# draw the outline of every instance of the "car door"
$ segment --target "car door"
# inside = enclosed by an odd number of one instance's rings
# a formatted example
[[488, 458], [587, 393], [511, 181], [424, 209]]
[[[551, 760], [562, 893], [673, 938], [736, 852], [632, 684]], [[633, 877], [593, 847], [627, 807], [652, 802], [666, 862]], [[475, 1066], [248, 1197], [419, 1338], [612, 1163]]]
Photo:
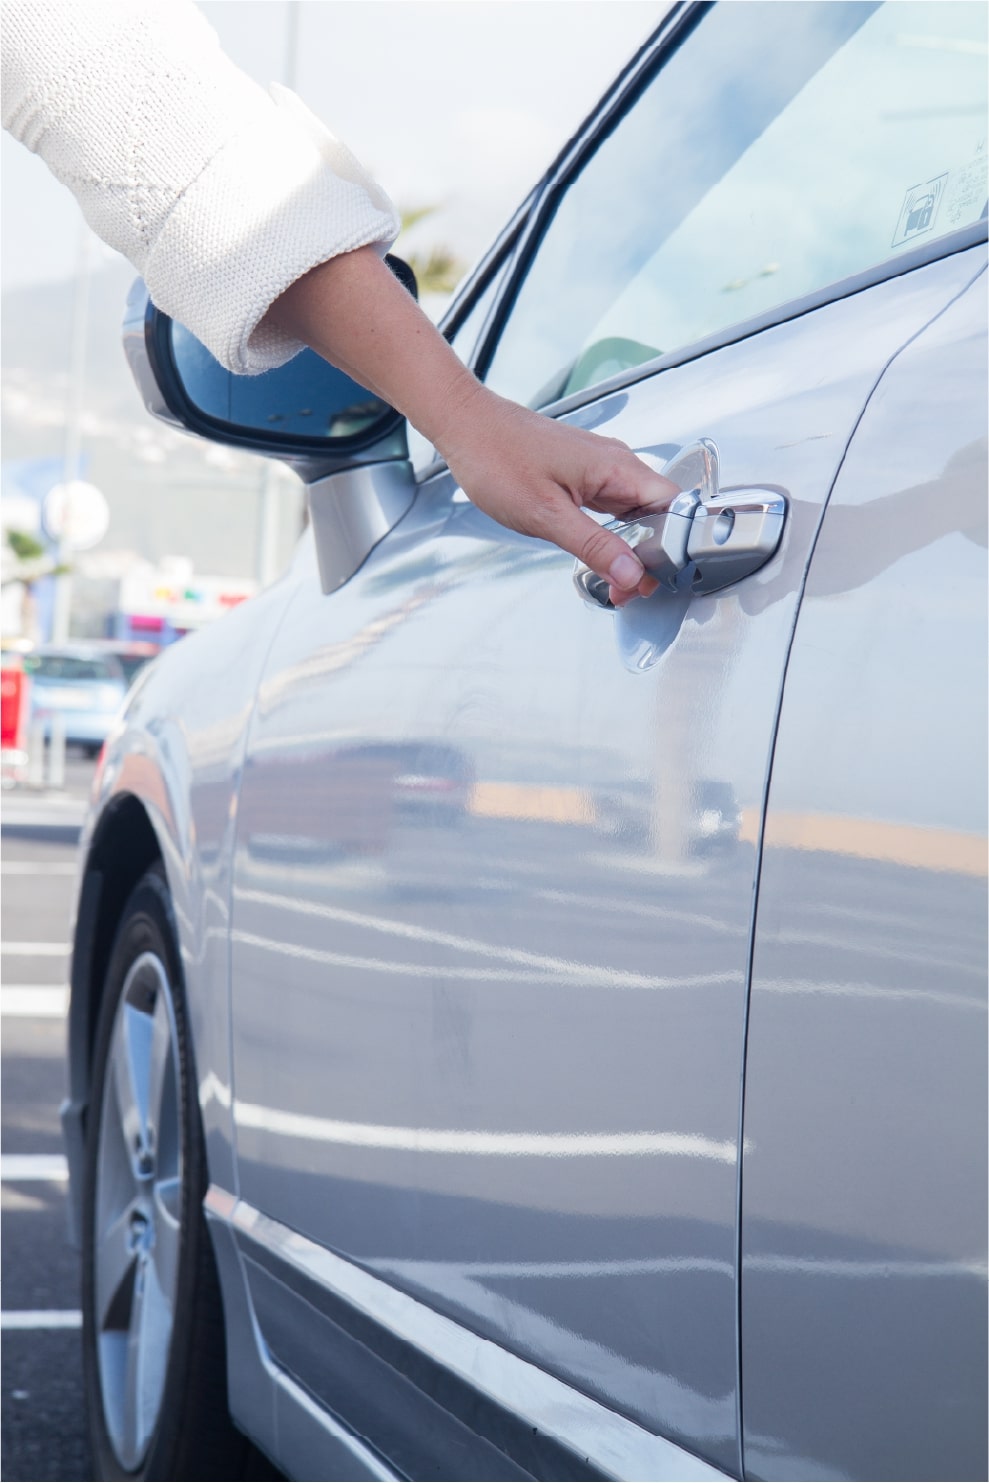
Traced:
[[742, 1246], [742, 1314], [746, 1474], [763, 1478], [872, 1477], [980, 1479], [986, 1477], [986, 486], [986, 305], [984, 276], [895, 358], [863, 417], [834, 490], [812, 564], [788, 668], [766, 823], [748, 1032]]
[[[495, 389], [638, 448], [738, 510], [770, 493], [786, 507], [780, 549], [746, 580], [712, 594], [683, 583], [617, 613], [580, 599], [559, 551], [503, 531], [475, 509], [443, 469], [427, 469], [413, 509], [346, 585], [328, 597], [303, 582], [272, 644], [253, 719], [239, 803], [232, 915], [233, 1100], [242, 1216], [254, 1310], [275, 1359], [366, 1435], [375, 1404], [332, 1350], [341, 1310], [292, 1298], [293, 1262], [339, 1299], [353, 1267], [373, 1276], [383, 1326], [393, 1289], [419, 1300], [405, 1340], [435, 1354], [434, 1313], [564, 1383], [572, 1416], [592, 1402], [732, 1473], [739, 1472], [736, 1254], [740, 1107], [749, 955], [763, 806], [786, 657], [821, 513], [857, 422], [886, 363], [978, 273], [974, 152], [959, 124], [883, 123], [915, 95], [919, 54], [929, 95], [942, 96], [965, 49], [899, 45], [900, 34], [967, 41], [972, 7], [722, 6], [678, 13], [548, 180], [475, 363]], [[404, 1440], [400, 1466], [411, 1476], [468, 1476], [423, 1439]], [[948, 151], [936, 219], [905, 204]]]

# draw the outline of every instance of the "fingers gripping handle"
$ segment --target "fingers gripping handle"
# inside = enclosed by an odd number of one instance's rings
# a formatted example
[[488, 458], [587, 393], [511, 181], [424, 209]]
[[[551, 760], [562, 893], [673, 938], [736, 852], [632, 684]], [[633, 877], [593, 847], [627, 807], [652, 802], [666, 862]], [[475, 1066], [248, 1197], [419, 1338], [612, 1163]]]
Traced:
[[[755, 489], [719, 494], [719, 452], [712, 440], [704, 439], [683, 449], [661, 469], [652, 454], [640, 452], [638, 456], [682, 489], [666, 509], [640, 513], [635, 519], [611, 521], [606, 527], [621, 536], [635, 551], [649, 575], [670, 592], [683, 586], [688, 566], [690, 589], [698, 595], [713, 592], [743, 579], [767, 563], [779, 546], [786, 513], [786, 499], [778, 491]], [[578, 560], [573, 576], [578, 593], [588, 604], [614, 612], [607, 582]]]

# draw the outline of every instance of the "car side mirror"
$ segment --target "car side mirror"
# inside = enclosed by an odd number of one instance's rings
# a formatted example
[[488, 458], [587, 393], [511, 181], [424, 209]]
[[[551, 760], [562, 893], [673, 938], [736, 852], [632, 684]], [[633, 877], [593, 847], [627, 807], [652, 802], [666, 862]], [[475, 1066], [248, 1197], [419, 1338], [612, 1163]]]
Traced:
[[[338, 458], [377, 443], [401, 424], [401, 414], [310, 350], [304, 350], [284, 366], [256, 375], [235, 375], [225, 369], [185, 327], [149, 305], [145, 331], [146, 346], [157, 387], [174, 419], [190, 430], [214, 439], [288, 457], [303, 455]], [[414, 271], [402, 260], [390, 255], [384, 260], [412, 294], [418, 297]]]

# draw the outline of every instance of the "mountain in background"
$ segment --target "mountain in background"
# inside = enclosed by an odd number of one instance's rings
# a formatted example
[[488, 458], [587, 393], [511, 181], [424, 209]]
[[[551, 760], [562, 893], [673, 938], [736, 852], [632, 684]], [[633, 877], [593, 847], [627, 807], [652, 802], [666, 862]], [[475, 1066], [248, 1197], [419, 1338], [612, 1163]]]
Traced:
[[[81, 443], [87, 480], [103, 490], [111, 510], [110, 528], [100, 547], [81, 563], [92, 566], [99, 553], [131, 553], [157, 565], [163, 556], [188, 556], [198, 572], [233, 577], [253, 576], [257, 569], [260, 492], [267, 460], [185, 435], [152, 418], [145, 409], [123, 354], [121, 328], [126, 298], [135, 274], [122, 259], [92, 274], [89, 287]], [[8, 470], [16, 460], [63, 458], [76, 283], [74, 279], [10, 290], [2, 295], [3, 458]], [[280, 565], [288, 558], [300, 528], [301, 498], [297, 484], [288, 474], [279, 484], [285, 490], [279, 536]]]
[[[41, 378], [68, 374], [76, 287], [74, 278], [4, 292], [2, 298], [2, 332], [0, 346], [4, 373], [15, 368]], [[130, 265], [121, 261], [91, 275], [88, 297], [87, 373], [89, 384], [87, 402], [100, 407], [118, 406], [136, 417], [141, 414], [141, 402], [124, 357], [120, 332], [127, 293], [136, 276]]]

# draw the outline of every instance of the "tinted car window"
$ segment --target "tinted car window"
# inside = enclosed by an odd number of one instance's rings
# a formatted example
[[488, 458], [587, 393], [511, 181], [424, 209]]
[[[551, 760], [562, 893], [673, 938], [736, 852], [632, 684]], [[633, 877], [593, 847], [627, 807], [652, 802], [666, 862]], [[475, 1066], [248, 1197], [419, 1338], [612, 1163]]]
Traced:
[[25, 669], [36, 679], [66, 682], [77, 681], [118, 682], [122, 681], [122, 673], [113, 659], [86, 658], [67, 655], [37, 655], [28, 657], [25, 661]]
[[854, 274], [980, 218], [986, 207], [986, 7], [966, 2], [891, 4], [723, 3], [706, 15], [652, 79], [565, 193], [524, 281], [486, 378], [495, 390], [531, 405], [544, 404]]

